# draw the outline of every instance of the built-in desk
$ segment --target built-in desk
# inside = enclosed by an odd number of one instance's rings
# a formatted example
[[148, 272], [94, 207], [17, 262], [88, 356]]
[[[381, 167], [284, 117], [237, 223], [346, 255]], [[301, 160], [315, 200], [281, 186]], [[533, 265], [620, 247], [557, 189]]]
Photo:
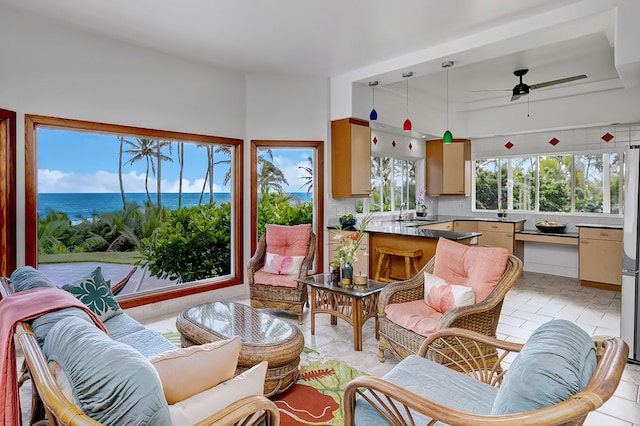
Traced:
[[579, 246], [579, 236], [578, 232], [554, 233], [546, 233], [536, 230], [523, 230], [515, 232], [515, 240], [519, 241], [545, 243], [570, 245]]

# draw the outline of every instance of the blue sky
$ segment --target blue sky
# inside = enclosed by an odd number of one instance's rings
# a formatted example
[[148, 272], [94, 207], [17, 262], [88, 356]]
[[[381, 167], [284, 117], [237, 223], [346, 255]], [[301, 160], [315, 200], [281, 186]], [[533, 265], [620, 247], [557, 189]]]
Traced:
[[[38, 147], [38, 193], [86, 193], [119, 192], [118, 169], [119, 142], [116, 136], [100, 134], [40, 128], [37, 135]], [[307, 159], [313, 152], [309, 149], [278, 149], [273, 151], [274, 157], [273, 161], [284, 173], [289, 185], [285, 185], [286, 192], [298, 192], [307, 191], [300, 188], [304, 174], [298, 167], [308, 165]], [[207, 165], [206, 150], [193, 144], [185, 144], [185, 166], [183, 172], [183, 192], [200, 192], [204, 183]], [[145, 192], [144, 184], [146, 164], [144, 160], [131, 164], [126, 163], [123, 168], [123, 177], [125, 192]], [[177, 144], [173, 144], [173, 162], [162, 162], [162, 184], [163, 192], [178, 192], [179, 182], [179, 166], [177, 160]], [[229, 186], [223, 186], [223, 178], [229, 167], [225, 164], [216, 166], [214, 170], [214, 192], [229, 192]], [[156, 179], [150, 171], [149, 178], [149, 192], [156, 192]], [[215, 161], [229, 158], [215, 155]], [[125, 155], [122, 161], [127, 162], [131, 155]], [[163, 154], [170, 155], [166, 149]], [[132, 136], [128, 140], [135, 141]]]

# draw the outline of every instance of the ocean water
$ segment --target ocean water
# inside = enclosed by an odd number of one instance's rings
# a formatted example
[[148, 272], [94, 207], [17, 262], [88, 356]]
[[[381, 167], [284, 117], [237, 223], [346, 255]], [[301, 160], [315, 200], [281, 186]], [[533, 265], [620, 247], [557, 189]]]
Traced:
[[[99, 214], [109, 212], [118, 211], [122, 209], [121, 193], [39, 193], [38, 198], [38, 215], [44, 216], [48, 210], [53, 210], [66, 213], [70, 219], [91, 218], [94, 213]], [[178, 209], [178, 193], [163, 193], [161, 199], [163, 206], [170, 210]], [[182, 193], [182, 207], [198, 205], [200, 193]], [[135, 202], [142, 206], [147, 199], [146, 193], [125, 193], [127, 203]], [[228, 202], [231, 196], [228, 192], [214, 193], [214, 202], [219, 203]], [[305, 192], [292, 192], [291, 195], [303, 202], [309, 201], [312, 195]], [[152, 201], [156, 203], [156, 193], [150, 193]], [[206, 193], [203, 199], [203, 203], [207, 202], [210, 194]]]

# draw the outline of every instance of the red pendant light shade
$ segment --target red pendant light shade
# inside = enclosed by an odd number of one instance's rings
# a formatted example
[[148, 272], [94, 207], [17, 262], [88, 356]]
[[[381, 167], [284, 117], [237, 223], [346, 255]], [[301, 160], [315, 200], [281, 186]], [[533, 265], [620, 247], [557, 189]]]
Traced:
[[404, 122], [403, 126], [403, 130], [406, 132], [408, 132], [412, 130], [412, 125], [411, 120], [407, 118]]

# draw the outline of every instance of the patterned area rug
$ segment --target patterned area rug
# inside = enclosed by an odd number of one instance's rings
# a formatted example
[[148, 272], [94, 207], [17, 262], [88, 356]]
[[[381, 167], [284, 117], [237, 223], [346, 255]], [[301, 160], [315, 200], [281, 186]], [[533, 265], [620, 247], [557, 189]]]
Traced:
[[[305, 347], [301, 355], [299, 380], [285, 392], [269, 398], [277, 405], [281, 413], [281, 426], [308, 425], [331, 425], [340, 426], [344, 425], [344, 418], [342, 405], [344, 389], [347, 383], [356, 377], [365, 374], [359, 370], [337, 360], [331, 359], [310, 348]], [[174, 331], [162, 334], [173, 343], [180, 347], [180, 336], [178, 332]]]

